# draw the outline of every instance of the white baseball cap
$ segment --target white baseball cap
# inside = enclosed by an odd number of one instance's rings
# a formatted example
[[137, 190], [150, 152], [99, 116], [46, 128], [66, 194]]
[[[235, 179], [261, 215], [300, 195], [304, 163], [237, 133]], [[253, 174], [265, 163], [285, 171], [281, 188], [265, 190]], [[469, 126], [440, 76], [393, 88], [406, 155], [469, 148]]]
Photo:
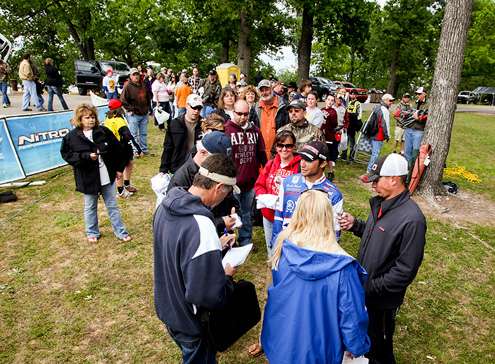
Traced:
[[382, 98], [383, 101], [387, 101], [389, 100], [393, 101], [396, 99], [390, 94], [387, 93], [383, 95]]
[[186, 103], [192, 107], [203, 106], [203, 102], [200, 96], [196, 94], [190, 94], [187, 98]]
[[424, 87], [419, 87], [416, 91], [415, 93], [418, 94], [426, 93], [426, 89], [425, 91]]
[[405, 157], [397, 153], [393, 153], [383, 157], [371, 167], [371, 172], [368, 181], [371, 182], [378, 180], [380, 177], [391, 176], [406, 176], [408, 173], [408, 163]]

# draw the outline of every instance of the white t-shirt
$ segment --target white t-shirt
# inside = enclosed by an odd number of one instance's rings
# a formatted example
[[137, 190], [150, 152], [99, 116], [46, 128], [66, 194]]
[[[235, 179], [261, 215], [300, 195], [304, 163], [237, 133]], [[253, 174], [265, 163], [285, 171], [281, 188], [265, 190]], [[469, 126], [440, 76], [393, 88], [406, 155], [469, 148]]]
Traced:
[[315, 107], [316, 108], [306, 108], [306, 118], [310, 124], [312, 124], [319, 128], [324, 124], [325, 118], [322, 112], [319, 108]]
[[[100, 180], [101, 185], [104, 186], [111, 183], [108, 171], [106, 166], [101, 156], [102, 155], [98, 155], [99, 168]], [[83, 130], [84, 135], [91, 141], [93, 142], [93, 130]]]
[[115, 76], [108, 76], [108, 75], [104, 77], [102, 82], [102, 86], [107, 87], [108, 91], [111, 93], [115, 92], [118, 85], [118, 76], [114, 75]]

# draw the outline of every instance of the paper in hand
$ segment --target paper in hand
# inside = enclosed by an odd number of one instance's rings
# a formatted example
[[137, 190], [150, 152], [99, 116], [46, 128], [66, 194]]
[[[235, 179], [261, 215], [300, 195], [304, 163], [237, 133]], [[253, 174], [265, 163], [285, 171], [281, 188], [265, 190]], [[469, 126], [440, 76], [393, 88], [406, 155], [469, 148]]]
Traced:
[[369, 359], [363, 356], [354, 358], [350, 358], [345, 355], [344, 355], [343, 359], [342, 364], [367, 364], [369, 363]]
[[257, 209], [266, 208], [275, 209], [278, 197], [277, 195], [267, 194], [261, 194], [256, 197], [256, 207]]
[[236, 213], [229, 215], [233, 218], [235, 218], [235, 223], [233, 227], [234, 228], [239, 228], [243, 226], [241, 225], [243, 225], [241, 220], [238, 214]]
[[249, 244], [244, 246], [240, 247], [231, 248], [226, 254], [222, 260], [222, 264], [225, 269], [226, 264], [230, 264], [230, 266], [235, 267], [240, 265], [244, 263], [252, 248], [253, 244]]

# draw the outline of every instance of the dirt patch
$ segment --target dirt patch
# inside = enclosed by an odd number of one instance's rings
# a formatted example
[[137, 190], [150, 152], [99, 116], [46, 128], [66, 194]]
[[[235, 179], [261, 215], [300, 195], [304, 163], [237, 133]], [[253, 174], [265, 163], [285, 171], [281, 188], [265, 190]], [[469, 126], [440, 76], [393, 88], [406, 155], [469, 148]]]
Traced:
[[414, 195], [413, 199], [417, 202], [420, 207], [425, 214], [440, 220], [445, 220], [458, 223], [462, 225], [469, 224], [475, 224], [495, 227], [495, 203], [489, 199], [480, 195], [464, 191], [459, 191], [456, 195], [436, 196], [435, 199], [437, 206], [433, 206], [430, 202], [418, 195]]

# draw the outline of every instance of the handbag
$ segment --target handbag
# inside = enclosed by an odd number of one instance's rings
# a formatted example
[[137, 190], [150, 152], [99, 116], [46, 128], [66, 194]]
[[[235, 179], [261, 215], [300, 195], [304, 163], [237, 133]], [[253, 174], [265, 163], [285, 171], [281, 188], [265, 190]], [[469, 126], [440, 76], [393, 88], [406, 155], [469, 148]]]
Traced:
[[234, 291], [225, 306], [221, 309], [202, 312], [201, 318], [204, 334], [209, 343], [209, 346], [217, 351], [222, 352], [226, 350], [258, 323], [261, 319], [261, 313], [254, 284], [248, 281], [241, 280], [234, 283]]
[[159, 106], [156, 106], [154, 110], [154, 115], [158, 125], [164, 125], [166, 121], [170, 118], [170, 114], [168, 113]]

